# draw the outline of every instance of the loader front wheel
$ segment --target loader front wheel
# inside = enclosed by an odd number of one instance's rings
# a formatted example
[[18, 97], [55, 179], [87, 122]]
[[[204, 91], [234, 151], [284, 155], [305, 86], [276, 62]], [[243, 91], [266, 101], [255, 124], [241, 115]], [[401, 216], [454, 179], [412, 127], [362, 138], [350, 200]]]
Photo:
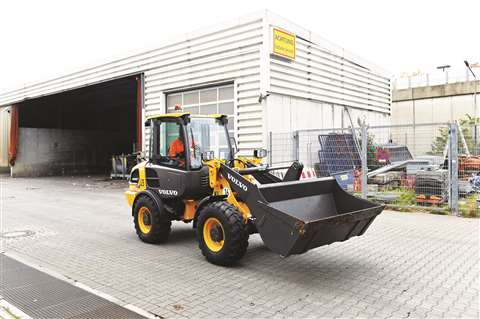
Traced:
[[233, 264], [245, 255], [248, 245], [248, 232], [242, 216], [235, 206], [222, 201], [211, 203], [202, 209], [199, 213], [197, 229], [197, 235], [199, 246], [203, 254], [209, 262], [217, 265], [228, 266]]
[[153, 244], [166, 242], [167, 241], [171, 231], [171, 221], [168, 219], [163, 210], [159, 209], [152, 199], [148, 197], [142, 197], [137, 200], [134, 206], [134, 222], [137, 235], [144, 242]]

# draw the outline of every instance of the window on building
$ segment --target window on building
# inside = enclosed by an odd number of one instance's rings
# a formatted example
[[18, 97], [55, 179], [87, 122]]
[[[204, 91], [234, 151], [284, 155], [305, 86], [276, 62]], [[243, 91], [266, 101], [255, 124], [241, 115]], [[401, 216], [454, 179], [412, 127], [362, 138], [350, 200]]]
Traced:
[[233, 84], [187, 91], [169, 94], [167, 96], [167, 112], [171, 113], [175, 112], [175, 105], [181, 105], [184, 112], [188, 112], [192, 114], [200, 114], [204, 115], [213, 114], [224, 114], [228, 116], [228, 128], [230, 136], [234, 136], [234, 88]]

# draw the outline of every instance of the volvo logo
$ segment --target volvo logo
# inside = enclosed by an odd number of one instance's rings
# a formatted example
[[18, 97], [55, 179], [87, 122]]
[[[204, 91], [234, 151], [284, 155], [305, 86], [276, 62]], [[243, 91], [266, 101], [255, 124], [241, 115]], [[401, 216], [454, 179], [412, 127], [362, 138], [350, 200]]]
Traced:
[[227, 178], [236, 185], [242, 189], [246, 192], [248, 192], [248, 187], [246, 185], [236, 178], [229, 173], [227, 173]]
[[158, 190], [159, 194], [169, 196], [176, 196], [178, 195], [178, 191], [176, 190], [172, 190], [160, 189]]

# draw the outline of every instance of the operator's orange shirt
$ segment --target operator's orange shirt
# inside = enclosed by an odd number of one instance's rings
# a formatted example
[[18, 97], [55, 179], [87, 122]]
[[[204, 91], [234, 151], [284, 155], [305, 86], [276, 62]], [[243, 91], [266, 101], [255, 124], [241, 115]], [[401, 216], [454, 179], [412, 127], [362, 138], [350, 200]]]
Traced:
[[176, 157], [178, 153], [180, 153], [184, 152], [184, 145], [180, 138], [178, 136], [171, 144], [169, 148], [168, 155], [170, 157]]

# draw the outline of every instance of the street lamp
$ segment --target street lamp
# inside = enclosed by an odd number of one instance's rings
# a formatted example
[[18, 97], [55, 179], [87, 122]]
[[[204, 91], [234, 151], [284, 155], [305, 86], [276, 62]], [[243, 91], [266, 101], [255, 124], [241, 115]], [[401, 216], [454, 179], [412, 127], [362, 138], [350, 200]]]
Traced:
[[469, 63], [466, 59], [464, 62], [464, 63], [471, 73], [476, 80], [476, 76], [475, 74], [471, 68]]
[[[476, 76], [467, 60], [465, 60], [464, 63], [473, 76], [474, 78], [474, 115], [475, 119], [474, 126], [474, 136], [475, 148], [478, 148], [477, 139], [478, 134], [477, 129], [478, 124], [477, 122], [479, 118], [480, 117], [478, 113], [477, 102], [477, 81]], [[478, 149], [474, 151], [478, 152]]]
[[444, 73], [446, 68], [447, 69], [451, 67], [450, 65], [444, 65], [440, 66], [437, 66], [437, 69], [441, 69]]
[[448, 84], [448, 71], [444, 71], [452, 66], [448, 65], [440, 65], [442, 66], [437, 66], [437, 69], [441, 70], [439, 69], [443, 70], [441, 71], [445, 73], [446, 80], [446, 84]]

